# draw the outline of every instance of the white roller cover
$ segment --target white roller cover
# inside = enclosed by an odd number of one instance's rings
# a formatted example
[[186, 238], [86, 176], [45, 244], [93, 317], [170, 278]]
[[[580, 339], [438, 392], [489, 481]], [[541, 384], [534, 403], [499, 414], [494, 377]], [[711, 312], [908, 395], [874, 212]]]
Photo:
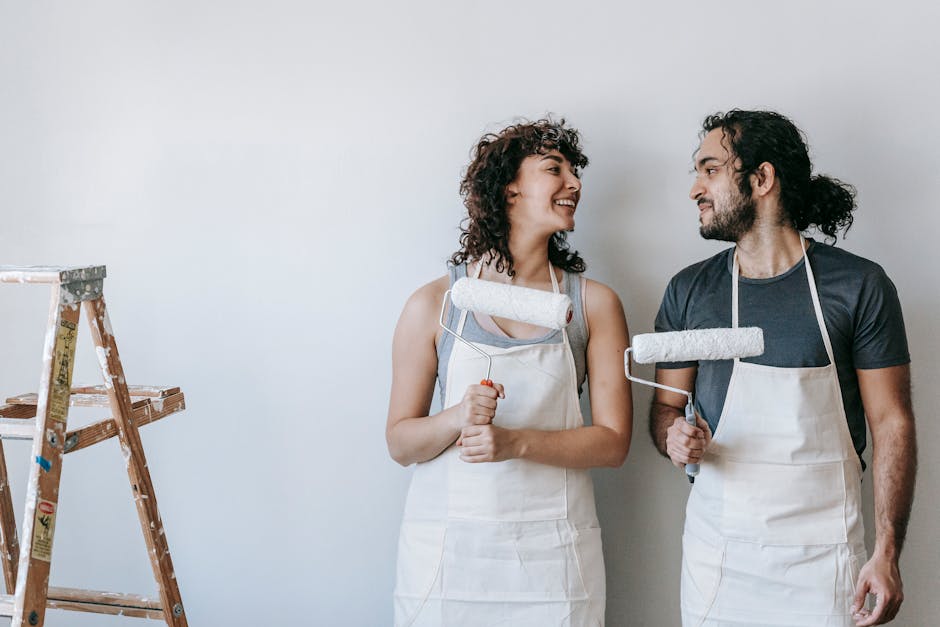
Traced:
[[633, 359], [638, 363], [720, 360], [756, 356], [764, 353], [764, 345], [762, 329], [757, 327], [727, 328], [690, 330], [635, 335], [633, 339]]
[[465, 277], [456, 281], [451, 288], [451, 298], [454, 305], [461, 309], [482, 313], [492, 316], [510, 319], [553, 329], [565, 328], [572, 319], [573, 309], [572, 301], [567, 295]]

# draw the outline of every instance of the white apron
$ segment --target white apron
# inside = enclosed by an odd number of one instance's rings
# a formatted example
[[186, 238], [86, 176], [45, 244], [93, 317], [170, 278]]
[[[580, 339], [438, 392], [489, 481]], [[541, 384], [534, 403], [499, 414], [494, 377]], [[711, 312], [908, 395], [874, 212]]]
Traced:
[[[813, 273], [804, 248], [804, 261], [815, 313], [830, 363], [824, 367], [782, 368], [735, 361], [723, 411], [688, 501], [683, 546], [681, 601], [683, 627], [855, 627], [850, 612], [860, 567], [866, 560], [860, 504], [861, 467], [848, 429], [833, 352], [817, 294]], [[738, 327], [738, 267], [736, 253], [733, 266], [732, 325]]]
[[[395, 608], [395, 627], [601, 627], [605, 622], [605, 573], [591, 478], [587, 470], [560, 468], [519, 459], [498, 462], [468, 463], [459, 459], [459, 450], [454, 444], [434, 459], [416, 465], [408, 496], [399, 540]], [[575, 364], [565, 331], [562, 343], [525, 345], [503, 348], [477, 343], [480, 348], [493, 356], [492, 379], [505, 386], [506, 398], [499, 400], [493, 424], [503, 427], [558, 430], [583, 426], [577, 394]], [[486, 369], [484, 358], [456, 340], [448, 363], [444, 408], [459, 404], [468, 385], [479, 383]], [[468, 311], [461, 312], [456, 332], [462, 333]], [[553, 290], [558, 293], [557, 281], [552, 271]]]

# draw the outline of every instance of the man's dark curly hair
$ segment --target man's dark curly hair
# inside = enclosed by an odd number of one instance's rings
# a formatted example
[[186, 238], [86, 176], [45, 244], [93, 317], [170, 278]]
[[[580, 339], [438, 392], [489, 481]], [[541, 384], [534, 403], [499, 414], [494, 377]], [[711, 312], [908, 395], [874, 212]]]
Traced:
[[[506, 187], [516, 178], [522, 161], [528, 156], [558, 150], [579, 173], [588, 163], [588, 158], [582, 153], [579, 131], [565, 126], [565, 119], [555, 121], [549, 118], [515, 124], [497, 133], [486, 134], [478, 142], [472, 154], [472, 160], [460, 185], [460, 192], [469, 213], [461, 225], [460, 249], [452, 255], [450, 262], [456, 265], [490, 256], [497, 271], [507, 270], [509, 277], [514, 275], [514, 261], [509, 248], [509, 233], [510, 227], [507, 211]], [[555, 266], [570, 272], [584, 272], [586, 264], [576, 251], [570, 251], [565, 232], [557, 232], [551, 237], [548, 247], [549, 260]]]
[[772, 111], [751, 111], [734, 109], [724, 113], [716, 113], [704, 119], [701, 136], [720, 128], [728, 142], [732, 158], [738, 158], [739, 190], [748, 198], [752, 193], [749, 176], [756, 172], [761, 163], [767, 162], [773, 165], [781, 186], [781, 203], [787, 218], [794, 228], [802, 232], [813, 226], [827, 236], [834, 243], [840, 230], [847, 232], [853, 222], [852, 212], [856, 207], [854, 187], [832, 177], [811, 174], [811, 164], [804, 135], [787, 117]]

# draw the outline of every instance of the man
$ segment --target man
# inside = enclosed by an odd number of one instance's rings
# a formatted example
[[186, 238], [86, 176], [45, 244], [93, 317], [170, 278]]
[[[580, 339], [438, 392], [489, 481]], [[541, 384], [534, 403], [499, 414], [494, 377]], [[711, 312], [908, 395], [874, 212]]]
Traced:
[[[813, 176], [803, 136], [790, 120], [774, 112], [735, 110], [706, 118], [695, 158], [696, 177], [689, 196], [698, 204], [701, 236], [735, 243], [734, 247], [679, 272], [668, 285], [656, 322], [656, 331], [741, 326], [762, 327], [765, 340], [765, 354], [751, 359], [657, 364], [657, 380], [678, 389], [695, 390], [698, 426], [684, 422], [685, 396], [658, 389], [652, 404], [650, 427], [656, 447], [677, 466], [702, 463], [689, 497], [683, 541], [681, 600], [683, 626], [867, 626], [887, 623], [895, 617], [903, 599], [898, 563], [913, 498], [916, 458], [914, 419], [910, 401], [909, 356], [900, 306], [894, 286], [879, 265], [801, 234], [813, 226], [834, 243], [838, 232], [851, 226], [855, 189], [825, 176]], [[866, 555], [860, 507], [861, 453], [866, 446], [865, 417], [872, 434], [876, 540], [871, 560]], [[868, 594], [876, 596], [872, 610], [865, 601]]]

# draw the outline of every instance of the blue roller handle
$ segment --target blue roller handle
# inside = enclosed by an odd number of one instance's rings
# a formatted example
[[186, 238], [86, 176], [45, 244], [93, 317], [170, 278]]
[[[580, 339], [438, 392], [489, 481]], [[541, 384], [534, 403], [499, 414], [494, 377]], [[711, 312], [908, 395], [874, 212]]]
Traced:
[[[694, 410], [693, 405], [690, 399], [685, 408], [685, 419], [687, 423], [693, 426], [697, 426], [697, 423]], [[686, 464], [685, 469], [690, 483], [694, 483], [695, 478], [699, 473], [699, 464], [695, 463], [696, 464]]]

